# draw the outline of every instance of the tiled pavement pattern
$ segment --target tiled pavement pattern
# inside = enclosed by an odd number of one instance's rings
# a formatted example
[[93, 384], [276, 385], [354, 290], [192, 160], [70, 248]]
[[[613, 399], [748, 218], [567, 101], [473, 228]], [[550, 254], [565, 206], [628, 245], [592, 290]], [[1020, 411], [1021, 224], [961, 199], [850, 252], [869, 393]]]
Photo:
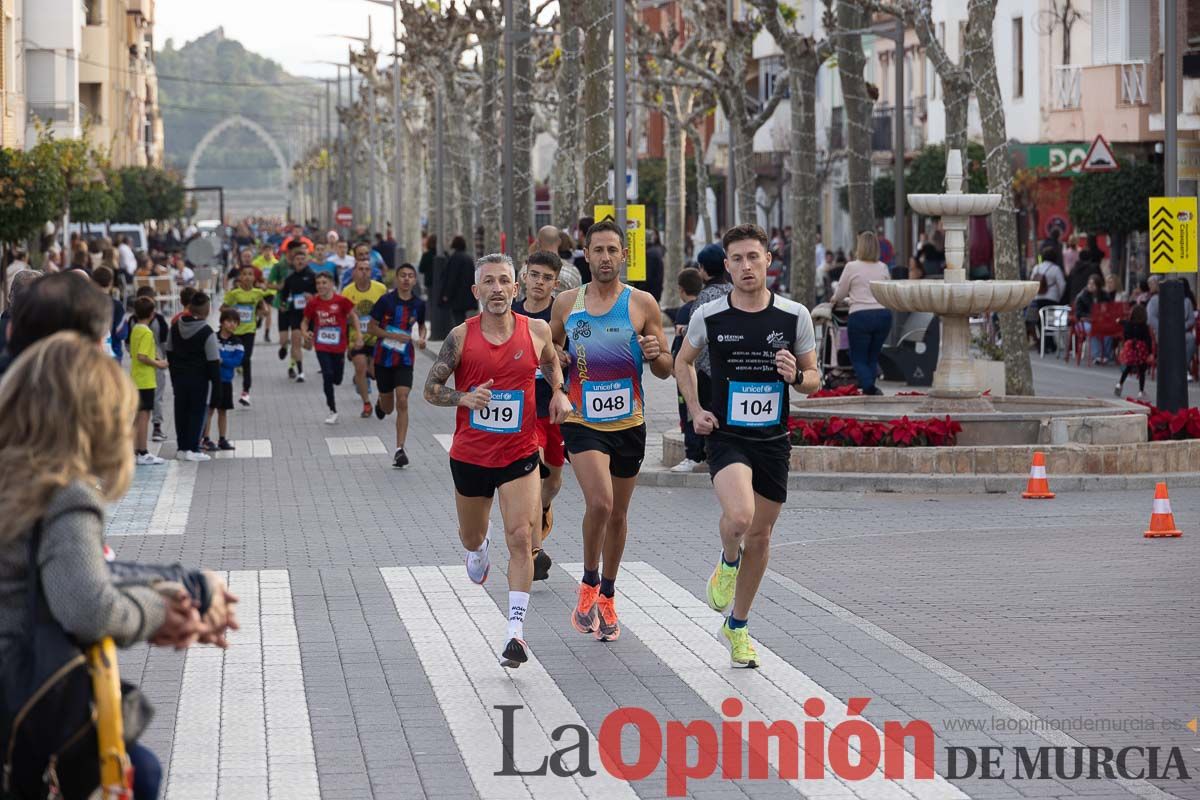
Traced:
[[[703, 585], [715, 557], [718, 508], [710, 490], [639, 487], [633, 501], [626, 571], [617, 583], [627, 631], [608, 646], [577, 635], [567, 622], [578, 575], [558, 569], [534, 590], [526, 630], [538, 666], [503, 672], [493, 659], [503, 634], [505, 552], [498, 540], [486, 590], [463, 582], [445, 450], [434, 436], [451, 431], [453, 411], [425, 406], [418, 393], [430, 360], [420, 360], [404, 472], [390, 469], [393, 422], [351, 417], [327, 427], [319, 381], [293, 386], [268, 345], [257, 350], [255, 408], [231, 414], [231, 437], [271, 441], [273, 456], [143, 468], [112, 524], [118, 557], [228, 569], [245, 596], [246, 625], [227, 654], [136, 648], [122, 655], [122, 675], [142, 685], [159, 711], [144, 739], [164, 759], [171, 797], [252, 797], [284, 798], [302, 797], [311, 762], [322, 798], [409, 798], [608, 795], [601, 775], [572, 782], [530, 776], [511, 794], [485, 772], [499, 757], [500, 713], [483, 704], [525, 703], [517, 719], [517, 765], [525, 770], [550, 753], [536, 742], [558, 726], [581, 721], [594, 740], [606, 715], [618, 706], [642, 706], [660, 720], [721, 722], [713, 703], [724, 692], [747, 705], [743, 718], [807, 719], [795, 708], [810, 696], [871, 697], [863, 716], [873, 725], [925, 718], [938, 736], [937, 767], [945, 774], [945, 746], [1005, 745], [1007, 779], [916, 783], [801, 781], [692, 779], [687, 793], [696, 798], [812, 796], [909, 797], [955, 789], [972, 797], [1165, 796], [1200, 798], [1200, 738], [1181, 726], [1200, 712], [1200, 599], [1196, 578], [1200, 490], [1173, 493], [1183, 540], [1143, 541], [1150, 498], [1139, 493], [1062, 495], [1051, 503], [1025, 503], [1012, 496], [934, 497], [793, 492], [777, 527], [771, 567], [752, 615], [751, 630], [764, 649], [764, 671], [734, 674], [712, 636], [714, 616], [702, 607]], [[1064, 734], [992, 729], [1022, 720], [1066, 721], [1071, 738], [1089, 746], [1180, 746], [1193, 781], [1012, 780], [1013, 747], [1062, 743]], [[547, 551], [564, 564], [578, 562], [581, 497], [568, 474]], [[671, 385], [646, 379], [653, 429], [665, 429], [675, 420]], [[385, 453], [332, 456], [325, 437], [379, 437]], [[666, 769], [662, 765], [628, 788], [644, 799], [666, 796]], [[273, 761], [272, 736], [301, 750], [308, 729], [312, 762]], [[1160, 730], [1088, 731], [1122, 721], [1152, 721]], [[626, 726], [623, 753], [635, 758], [633, 731]], [[355, 408], [352, 386], [342, 386], [346, 408]], [[216, 774], [195, 774], [216, 757]], [[836, 723], [844, 704], [821, 717]], [[186, 496], [186, 527], [177, 528]]]

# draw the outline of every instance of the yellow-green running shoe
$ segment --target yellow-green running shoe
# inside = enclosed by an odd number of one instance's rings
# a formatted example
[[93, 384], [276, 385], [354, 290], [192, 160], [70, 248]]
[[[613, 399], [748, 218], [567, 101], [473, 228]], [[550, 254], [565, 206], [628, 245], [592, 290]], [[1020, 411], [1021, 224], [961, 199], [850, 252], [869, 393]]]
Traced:
[[730, 629], [727, 619], [723, 624], [721, 632], [728, 644], [730, 649], [732, 668], [748, 668], [753, 669], [759, 666], [757, 654], [749, 636], [747, 626], [736, 629]]
[[722, 557], [708, 580], [706, 594], [708, 605], [718, 612], [725, 613], [734, 599], [735, 587], [740, 565], [731, 567], [725, 564]]

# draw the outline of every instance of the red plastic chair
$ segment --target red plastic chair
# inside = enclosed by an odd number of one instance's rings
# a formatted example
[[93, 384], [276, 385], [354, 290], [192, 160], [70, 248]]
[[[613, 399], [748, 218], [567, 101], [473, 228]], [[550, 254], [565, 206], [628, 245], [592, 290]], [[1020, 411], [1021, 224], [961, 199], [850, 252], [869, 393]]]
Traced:
[[1116, 341], [1114, 351], [1118, 353], [1123, 335], [1123, 328], [1121, 322], [1129, 314], [1129, 307], [1127, 303], [1119, 302], [1104, 302], [1093, 305], [1090, 321], [1092, 326], [1090, 332], [1083, 331], [1082, 323], [1079, 324], [1078, 335], [1087, 339], [1089, 344], [1086, 348], [1077, 346], [1076, 352], [1077, 366], [1080, 362], [1082, 350], [1090, 352], [1090, 339], [1099, 339], [1112, 338]]

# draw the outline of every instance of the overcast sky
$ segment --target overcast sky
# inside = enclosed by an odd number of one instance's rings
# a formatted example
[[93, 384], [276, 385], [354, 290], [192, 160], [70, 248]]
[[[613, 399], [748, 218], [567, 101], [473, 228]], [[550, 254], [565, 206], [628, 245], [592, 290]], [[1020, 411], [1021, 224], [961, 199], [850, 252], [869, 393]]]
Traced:
[[309, 63], [315, 61], [346, 61], [347, 39], [328, 37], [324, 34], [345, 34], [366, 37], [368, 18], [372, 19], [373, 39], [376, 49], [391, 53], [392, 14], [389, 8], [364, 0], [206, 0], [201, 11], [193, 0], [159, 0], [156, 4], [155, 34], [156, 46], [161, 48], [168, 38], [173, 38], [176, 49], [221, 25], [227, 37], [239, 41], [249, 50], [278, 62], [291, 74], [330, 77], [336, 72], [333, 66]]

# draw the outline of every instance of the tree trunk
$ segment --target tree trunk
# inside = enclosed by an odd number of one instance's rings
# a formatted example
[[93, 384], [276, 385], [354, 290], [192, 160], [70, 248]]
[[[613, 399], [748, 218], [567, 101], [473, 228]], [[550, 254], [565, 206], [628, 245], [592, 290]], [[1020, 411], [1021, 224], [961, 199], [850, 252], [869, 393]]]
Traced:
[[582, 83], [583, 167], [583, 183], [581, 209], [584, 215], [590, 216], [594, 205], [610, 203], [606, 184], [611, 165], [611, 147], [612, 121], [610, 102], [610, 92], [612, 57], [610, 45], [613, 23], [612, 4], [606, 0], [581, 0], [582, 13], [580, 19], [589, 21], [584, 31], [581, 63], [583, 67]]
[[[700, 247], [715, 240], [714, 226], [707, 203], [707, 192], [710, 180], [705, 159], [705, 154], [702, 138], [696, 128], [690, 125], [685, 127], [687, 136], [693, 149], [693, 156], [695, 167], [696, 195], [696, 204], [697, 220], [702, 222], [705, 238], [705, 242], [693, 242], [693, 250], [698, 251]], [[688, 257], [693, 257], [689, 252]]]
[[488, 36], [481, 40], [482, 71], [481, 76], [481, 122], [478, 127], [481, 153], [480, 187], [481, 203], [480, 223], [484, 229], [484, 249], [487, 254], [500, 252], [501, 209], [500, 200], [501, 151], [499, 133], [501, 128], [498, 110], [498, 88], [501, 82], [501, 42], [498, 37]]
[[816, 115], [814, 87], [819, 66], [815, 54], [796, 54], [789, 62], [790, 102], [791, 106], [790, 173], [789, 189], [793, 232], [790, 271], [789, 289], [793, 299], [811, 308], [815, 305], [815, 266], [812, 262], [819, 220], [819, 187], [816, 172]]
[[755, 169], [753, 143], [755, 130], [741, 123], [746, 119], [744, 111], [739, 118], [739, 128], [736, 139], [735, 170], [737, 183], [736, 194], [737, 216], [730, 219], [732, 224], [747, 223], [757, 223], [757, 206], [756, 202], [757, 186], [757, 174]]
[[559, 0], [559, 10], [562, 54], [558, 64], [556, 83], [558, 96], [557, 119], [557, 150], [551, 173], [552, 219], [556, 225], [572, 226], [584, 215], [580, 206], [579, 180], [580, 86], [579, 59], [580, 55], [580, 30], [577, 24], [579, 17], [577, 0]]
[[[514, 104], [513, 179], [513, 242], [508, 242], [508, 251], [517, 265], [521, 264], [526, 256], [528, 248], [528, 236], [532, 233], [534, 188], [531, 164], [531, 153], [533, 141], [533, 48], [524, 46], [515, 48], [514, 83], [513, 99]], [[529, 3], [517, 1], [514, 5], [515, 30], [523, 33], [530, 30], [531, 24]]]
[[[849, 208], [852, 229], [855, 234], [864, 230], [875, 230], [870, 158], [871, 154], [870, 126], [873, 101], [868, 94], [863, 74], [865, 62], [860, 35], [837, 35], [837, 62], [847, 122], [847, 161]], [[837, 11], [838, 26], [842, 31], [860, 30], [868, 26], [868, 14], [861, 6], [848, 0], [839, 0]]]
[[669, 113], [665, 114], [667, 129], [664, 143], [666, 162], [666, 230], [663, 238], [666, 246], [666, 259], [663, 283], [663, 307], [670, 307], [678, 302], [677, 276], [685, 260], [686, 178], [686, 158], [684, 133], [678, 119], [678, 106], [672, 96], [684, 90], [667, 89]]
[[[404, 114], [401, 120], [405, 127], [403, 146], [404, 150], [405, 178], [403, 186], [403, 205], [405, 212], [401, 221], [401, 232], [396, 233], [398, 240], [403, 242], [410, 261], [415, 262], [422, 250], [420, 221], [423, 215], [427, 219], [431, 219], [428, 208], [424, 206], [426, 198], [424, 188], [430, 183], [425, 167], [426, 140], [430, 139], [428, 129], [421, 124], [411, 124], [409, 120], [419, 121], [423, 118], [413, 114]], [[415, 96], [408, 96], [405, 101], [415, 101]]]
[[[997, 0], [970, 0], [966, 40], [967, 49], [973, 54], [969, 66], [979, 105], [984, 139], [989, 192], [1001, 194], [1001, 202], [993, 216], [994, 260], [996, 279], [1016, 281], [1019, 277], [1019, 248], [1015, 212], [1012, 195], [1012, 176], [1003, 105], [997, 76], [992, 34]], [[1022, 310], [1000, 315], [1006, 373], [1007, 393], [1014, 395], [1033, 395], [1032, 375]]]
[[942, 79], [945, 114], [945, 139], [948, 149], [957, 149], [966, 154], [968, 139], [969, 100], [971, 89], [971, 85], [968, 75], [960, 79]]

